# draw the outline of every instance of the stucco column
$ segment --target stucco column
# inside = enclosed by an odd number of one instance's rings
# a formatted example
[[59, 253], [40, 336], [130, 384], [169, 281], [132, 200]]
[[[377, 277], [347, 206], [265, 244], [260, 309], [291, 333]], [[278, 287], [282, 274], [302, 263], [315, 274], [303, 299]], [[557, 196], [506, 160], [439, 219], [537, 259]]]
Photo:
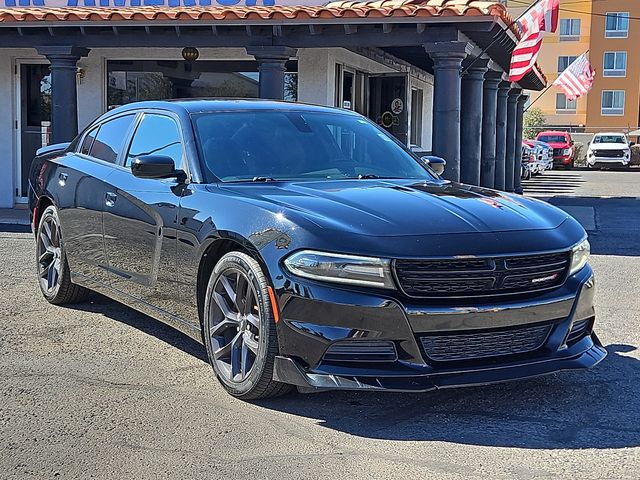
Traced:
[[507, 100], [510, 87], [510, 82], [500, 82], [497, 96], [496, 147], [496, 153], [495, 176], [494, 188], [500, 190], [505, 190], [505, 172], [507, 121]]
[[51, 81], [51, 101], [52, 143], [58, 143], [69, 142], [74, 139], [78, 132], [77, 93], [76, 77], [77, 71], [77, 63], [80, 58], [88, 55], [89, 49], [70, 46], [42, 46], [37, 48], [38, 53], [45, 56], [50, 61]]
[[284, 83], [285, 63], [292, 57], [296, 55], [296, 49], [284, 46], [250, 46], [245, 48], [248, 54], [254, 56], [258, 63], [259, 77], [259, 94], [260, 98], [280, 100], [284, 99]]
[[[522, 144], [523, 136], [523, 123], [524, 107], [529, 97], [530, 96], [522, 94], [518, 97], [516, 115], [516, 148]], [[514, 165], [515, 165], [514, 172], [514, 193], [523, 194], [523, 191], [521, 183], [521, 160], [520, 149], [517, 149]]]
[[520, 150], [516, 143], [516, 130], [517, 102], [522, 91], [518, 88], [511, 88], [508, 95], [507, 106], [507, 131], [505, 169], [505, 190], [508, 192], [514, 192], [514, 175], [516, 158]]
[[433, 122], [432, 145], [433, 154], [445, 158], [447, 165], [443, 177], [456, 182], [460, 181], [460, 148], [461, 76], [462, 62], [467, 55], [468, 44], [464, 42], [441, 42], [423, 45], [434, 62]]
[[480, 185], [489, 188], [494, 188], [495, 182], [496, 154], [496, 122], [498, 90], [498, 86], [501, 80], [501, 73], [493, 71], [488, 71], [485, 76], [483, 90], [482, 140], [481, 151], [481, 166]]
[[480, 185], [481, 165], [481, 153], [482, 131], [481, 127], [483, 112], [483, 90], [484, 76], [487, 71], [488, 60], [478, 59], [465, 73], [462, 78], [461, 123], [461, 182], [473, 185]]

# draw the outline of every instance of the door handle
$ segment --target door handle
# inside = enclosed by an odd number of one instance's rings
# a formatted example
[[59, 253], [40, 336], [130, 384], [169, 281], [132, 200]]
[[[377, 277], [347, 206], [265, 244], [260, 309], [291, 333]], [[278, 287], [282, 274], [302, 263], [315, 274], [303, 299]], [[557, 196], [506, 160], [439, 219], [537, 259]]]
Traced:
[[105, 202], [106, 206], [110, 207], [114, 206], [117, 199], [117, 194], [112, 192], [107, 192], [105, 196]]

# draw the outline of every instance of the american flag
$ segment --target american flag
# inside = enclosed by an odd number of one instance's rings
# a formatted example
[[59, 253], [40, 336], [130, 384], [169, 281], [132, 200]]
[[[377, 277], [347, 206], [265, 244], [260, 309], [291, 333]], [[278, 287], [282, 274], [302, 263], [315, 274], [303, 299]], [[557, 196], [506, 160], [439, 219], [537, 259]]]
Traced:
[[592, 67], [585, 52], [566, 68], [553, 84], [561, 89], [569, 100], [573, 100], [584, 95], [589, 91], [593, 84], [595, 76], [595, 71]]
[[522, 36], [520, 41], [516, 46], [512, 55], [510, 71], [510, 81], [516, 82], [522, 79], [527, 73], [533, 69], [539, 52], [544, 34], [548, 32], [554, 33], [557, 29], [559, 13], [559, 4], [560, 0], [539, 0], [534, 6], [527, 11], [519, 21], [520, 28], [522, 32]]

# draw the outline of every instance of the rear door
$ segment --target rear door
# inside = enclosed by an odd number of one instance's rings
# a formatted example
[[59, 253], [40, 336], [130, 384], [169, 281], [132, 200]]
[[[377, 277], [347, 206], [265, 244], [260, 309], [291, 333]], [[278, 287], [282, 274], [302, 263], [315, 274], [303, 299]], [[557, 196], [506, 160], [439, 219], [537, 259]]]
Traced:
[[87, 131], [81, 139], [76, 152], [68, 154], [60, 162], [54, 174], [58, 196], [57, 201], [67, 257], [73, 276], [81, 275], [85, 281], [93, 281], [106, 286], [109, 280], [103, 240], [103, 223], [104, 197], [106, 189], [104, 181], [114, 170], [116, 160], [135, 117], [133, 114], [126, 114], [109, 120]]
[[104, 221], [105, 245], [112, 285], [115, 289], [174, 315], [180, 316], [176, 300], [176, 231], [179, 205], [184, 185], [173, 179], [141, 179], [133, 176], [130, 166], [133, 159], [142, 155], [163, 155], [171, 157], [179, 169], [186, 169], [184, 146], [179, 119], [168, 112], [147, 111], [141, 114], [129, 145], [122, 157], [120, 164], [108, 178], [107, 183]]

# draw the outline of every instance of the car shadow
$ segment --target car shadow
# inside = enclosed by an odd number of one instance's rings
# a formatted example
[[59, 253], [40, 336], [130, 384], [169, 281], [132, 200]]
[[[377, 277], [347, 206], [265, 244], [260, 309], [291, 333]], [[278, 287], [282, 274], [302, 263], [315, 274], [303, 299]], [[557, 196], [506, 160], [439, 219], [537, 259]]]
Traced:
[[64, 306], [72, 309], [86, 312], [102, 314], [108, 318], [132, 327], [146, 334], [154, 337], [202, 361], [208, 362], [206, 351], [205, 347], [193, 339], [173, 328], [161, 322], [143, 314], [131, 308], [97, 293], [92, 293], [86, 302]]
[[628, 345], [608, 345], [609, 357], [592, 371], [564, 372], [549, 376], [496, 385], [445, 390], [419, 394], [391, 393], [327, 392], [304, 396], [295, 395], [256, 402], [264, 408], [315, 419], [323, 427], [362, 437], [385, 440], [408, 441], [437, 441], [472, 445], [537, 449], [610, 449], [640, 446], [640, 426], [637, 421], [637, 413], [640, 409], [640, 361], [625, 355], [636, 348]]

